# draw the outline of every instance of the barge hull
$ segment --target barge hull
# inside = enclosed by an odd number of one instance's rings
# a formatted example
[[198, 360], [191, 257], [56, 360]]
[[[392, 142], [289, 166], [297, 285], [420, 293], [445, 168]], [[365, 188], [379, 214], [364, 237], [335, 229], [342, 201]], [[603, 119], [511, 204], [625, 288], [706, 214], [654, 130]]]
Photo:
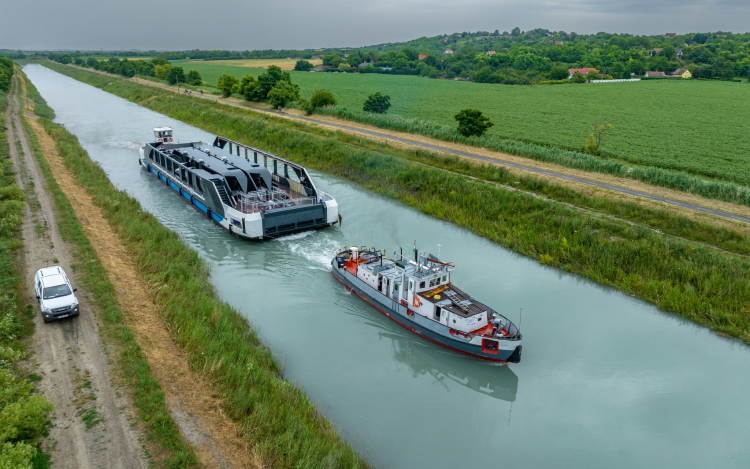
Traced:
[[[497, 355], [482, 352], [481, 346], [450, 339], [418, 323], [407, 315], [407, 308], [384, 296], [387, 300], [397, 305], [402, 311], [394, 310], [366, 293], [364, 289], [356, 285], [355, 282], [364, 283], [350, 274], [344, 269], [339, 269], [334, 262], [332, 266], [332, 275], [343, 285], [379, 311], [402, 326], [424, 338], [455, 351], [491, 361], [502, 363], [516, 363], [520, 362], [522, 346], [518, 345], [511, 350], [499, 350]], [[414, 315], [415, 319], [422, 316]]]

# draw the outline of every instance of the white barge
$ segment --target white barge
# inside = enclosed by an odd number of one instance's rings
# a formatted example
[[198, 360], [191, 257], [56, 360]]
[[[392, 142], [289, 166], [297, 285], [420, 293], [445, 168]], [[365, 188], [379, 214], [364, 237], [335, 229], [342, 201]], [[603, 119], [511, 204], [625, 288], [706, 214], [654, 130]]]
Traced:
[[416, 248], [414, 261], [400, 256], [398, 260], [386, 259], [384, 251], [362, 246], [349, 246], [339, 250], [332, 261], [332, 272], [335, 278], [382, 313], [413, 332], [436, 343], [460, 352], [492, 361], [518, 363], [521, 357], [522, 345], [522, 336], [517, 326], [506, 318], [458, 288], [451, 281], [451, 272], [455, 269], [453, 264], [440, 261], [437, 257], [430, 255], [420, 257]]
[[218, 136], [212, 145], [203, 142], [173, 143], [173, 128], [154, 128], [155, 141], [141, 146], [139, 163], [168, 187], [212, 221], [239, 237], [259, 240], [333, 225], [339, 221], [338, 205], [333, 197], [318, 189], [304, 167], [249, 146]]

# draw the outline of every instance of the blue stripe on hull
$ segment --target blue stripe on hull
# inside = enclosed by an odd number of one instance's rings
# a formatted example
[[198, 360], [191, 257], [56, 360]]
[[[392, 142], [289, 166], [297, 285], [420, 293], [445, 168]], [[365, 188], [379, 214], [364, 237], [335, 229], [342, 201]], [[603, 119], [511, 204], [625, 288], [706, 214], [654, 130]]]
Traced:
[[213, 212], [211, 212], [211, 216], [217, 223], [221, 223], [224, 219], [224, 218], [220, 216]]
[[335, 278], [357, 294], [370, 304], [406, 328], [432, 341], [457, 351], [489, 360], [505, 362], [513, 355], [514, 351], [510, 350], [500, 350], [498, 354], [489, 354], [481, 351], [481, 346], [464, 343], [449, 339], [421, 325], [407, 317], [382, 304], [377, 305], [373, 303], [374, 298], [371, 298], [354, 285], [340, 272], [334, 263], [332, 266], [332, 272]]
[[208, 210], [207, 207], [197, 200], [193, 198], [193, 202], [195, 206], [205, 213], [207, 213]]

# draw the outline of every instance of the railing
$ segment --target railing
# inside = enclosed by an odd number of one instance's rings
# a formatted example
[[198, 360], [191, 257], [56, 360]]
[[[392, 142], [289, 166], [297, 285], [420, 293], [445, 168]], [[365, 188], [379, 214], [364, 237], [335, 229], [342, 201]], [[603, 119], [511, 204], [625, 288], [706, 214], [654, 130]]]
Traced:
[[290, 198], [284, 191], [277, 189], [272, 190], [267, 190], [259, 191], [247, 194], [240, 194], [237, 198], [238, 205], [237, 209], [243, 213], [252, 213], [263, 212], [276, 209], [301, 205], [312, 205], [317, 203], [316, 197], [310, 197]]

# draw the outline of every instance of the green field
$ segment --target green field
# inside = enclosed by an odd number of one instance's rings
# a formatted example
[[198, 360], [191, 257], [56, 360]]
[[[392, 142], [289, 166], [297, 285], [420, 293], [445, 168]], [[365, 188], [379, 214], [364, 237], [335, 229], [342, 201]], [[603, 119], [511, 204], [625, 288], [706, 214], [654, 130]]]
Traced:
[[[341, 107], [360, 110], [366, 96], [378, 90], [391, 96], [392, 107], [388, 112], [454, 126], [453, 114], [464, 108], [475, 107], [489, 115], [495, 124], [490, 133], [498, 136], [580, 150], [595, 119], [614, 124], [614, 131], [602, 147], [606, 153], [635, 164], [658, 166], [750, 185], [750, 136], [746, 130], [750, 117], [750, 86], [746, 83], [668, 79], [626, 83], [514, 86], [438, 80], [409, 76], [291, 72], [293, 82], [300, 85], [303, 97], [309, 97], [315, 88], [325, 88], [334, 92]], [[221, 73], [230, 73], [240, 78], [246, 74], [260, 75], [264, 69], [209, 64], [191, 63], [183, 66], [199, 71], [207, 83], [215, 85]]]

